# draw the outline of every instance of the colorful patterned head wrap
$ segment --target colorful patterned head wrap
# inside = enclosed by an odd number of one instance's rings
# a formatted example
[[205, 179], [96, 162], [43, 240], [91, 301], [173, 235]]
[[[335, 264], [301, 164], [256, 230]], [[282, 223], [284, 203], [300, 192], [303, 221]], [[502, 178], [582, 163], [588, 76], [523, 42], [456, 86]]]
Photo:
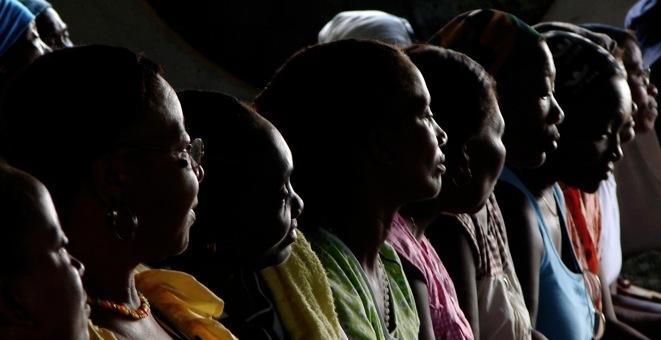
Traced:
[[16, 0], [0, 0], [0, 57], [4, 55], [9, 49], [19, 38], [23, 34], [35, 17], [28, 9]]
[[629, 33], [624, 29], [610, 25], [598, 23], [587, 23], [579, 25], [593, 32], [594, 32], [606, 35], [615, 41], [619, 45], [624, 44], [627, 39], [631, 37], [634, 37], [633, 34]]
[[612, 54], [616, 53], [619, 42], [618, 42], [608, 35], [602, 32], [592, 30], [592, 28], [581, 25], [576, 25], [571, 23], [553, 21], [549, 22], [544, 22], [533, 25], [533, 28], [542, 34], [552, 31], [564, 31], [577, 34], [608, 50]]
[[576, 34], [562, 31], [551, 31], [544, 34], [556, 67], [555, 91], [557, 100], [566, 112], [569, 106], [576, 102], [576, 98], [592, 91], [600, 87], [614, 75], [619, 73], [624, 77], [624, 71], [616, 60], [608, 51], [585, 38]]
[[414, 32], [410, 24], [406, 19], [389, 14], [381, 11], [373, 10], [366, 10], [362, 11], [347, 11], [338, 13], [335, 17], [324, 26], [318, 35], [318, 43], [324, 43], [344, 39], [358, 39], [375, 40], [398, 46], [407, 46], [413, 43]]
[[35, 17], [42, 13], [45, 9], [52, 8], [52, 6], [49, 2], [42, 0], [19, 0], [31, 13], [35, 15]]
[[530, 45], [539, 41], [543, 38], [538, 32], [512, 14], [496, 10], [486, 9], [481, 9], [460, 14], [442, 28], [430, 39], [429, 43], [435, 44], [464, 53], [481, 64], [492, 76], [496, 77], [500, 71]]

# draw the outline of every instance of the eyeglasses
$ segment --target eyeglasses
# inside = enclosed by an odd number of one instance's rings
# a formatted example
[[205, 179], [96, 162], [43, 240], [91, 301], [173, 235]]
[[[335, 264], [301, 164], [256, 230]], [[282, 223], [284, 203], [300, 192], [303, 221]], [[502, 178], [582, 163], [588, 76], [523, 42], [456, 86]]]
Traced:
[[201, 138], [195, 138], [191, 143], [187, 145], [186, 149], [184, 150], [188, 155], [191, 161], [193, 169], [196, 169], [200, 167], [202, 163], [202, 159], [205, 153], [204, 150], [204, 144]]
[[174, 150], [170, 148], [166, 147], [159, 146], [146, 144], [122, 144], [115, 147], [119, 148], [124, 147], [130, 147], [151, 150], [171, 152], [180, 153], [186, 153], [190, 159], [191, 165], [194, 170], [198, 169], [201, 165], [202, 159], [205, 153], [204, 150], [204, 144], [201, 138], [195, 138], [192, 142], [188, 144], [184, 150]]

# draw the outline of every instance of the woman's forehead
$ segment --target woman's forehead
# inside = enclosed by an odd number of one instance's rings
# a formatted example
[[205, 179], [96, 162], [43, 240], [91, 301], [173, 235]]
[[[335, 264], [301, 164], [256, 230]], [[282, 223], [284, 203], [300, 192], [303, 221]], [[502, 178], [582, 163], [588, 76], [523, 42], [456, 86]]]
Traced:
[[138, 121], [136, 133], [147, 135], [163, 135], [164, 138], [171, 137], [183, 137], [185, 133], [183, 112], [180, 103], [176, 94], [172, 87], [159, 75], [152, 90], [148, 94], [149, 98], [145, 110], [144, 119]]

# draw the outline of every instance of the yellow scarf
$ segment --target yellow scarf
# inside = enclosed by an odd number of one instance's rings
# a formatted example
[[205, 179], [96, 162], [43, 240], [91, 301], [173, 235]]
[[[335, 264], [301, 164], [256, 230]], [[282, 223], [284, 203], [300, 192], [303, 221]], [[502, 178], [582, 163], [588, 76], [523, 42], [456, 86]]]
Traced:
[[183, 272], [159, 269], [151, 269], [140, 272], [135, 275], [136, 286], [148, 299], [152, 307], [156, 309], [181, 332], [190, 338], [205, 339], [228, 339], [232, 340], [236, 339], [231, 332], [215, 319], [221, 315], [224, 305], [223, 301], [207, 288], [190, 275]]
[[302, 233], [298, 231], [298, 239], [292, 246], [292, 253], [288, 260], [280, 266], [266, 268], [261, 272], [272, 293], [278, 311], [286, 329], [292, 339], [340, 339], [342, 332], [337, 315], [334, 308], [334, 302], [324, 268]]

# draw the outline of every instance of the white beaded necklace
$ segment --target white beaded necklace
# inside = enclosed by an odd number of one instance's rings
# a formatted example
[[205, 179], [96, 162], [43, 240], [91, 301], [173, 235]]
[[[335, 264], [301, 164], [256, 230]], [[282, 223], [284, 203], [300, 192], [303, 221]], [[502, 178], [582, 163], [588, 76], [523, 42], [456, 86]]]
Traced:
[[382, 289], [383, 295], [384, 317], [383, 315], [385, 325], [388, 330], [390, 326], [389, 319], [390, 321], [390, 288], [389, 279], [386, 272], [385, 268], [379, 256], [377, 260], [379, 267], [379, 273]]

